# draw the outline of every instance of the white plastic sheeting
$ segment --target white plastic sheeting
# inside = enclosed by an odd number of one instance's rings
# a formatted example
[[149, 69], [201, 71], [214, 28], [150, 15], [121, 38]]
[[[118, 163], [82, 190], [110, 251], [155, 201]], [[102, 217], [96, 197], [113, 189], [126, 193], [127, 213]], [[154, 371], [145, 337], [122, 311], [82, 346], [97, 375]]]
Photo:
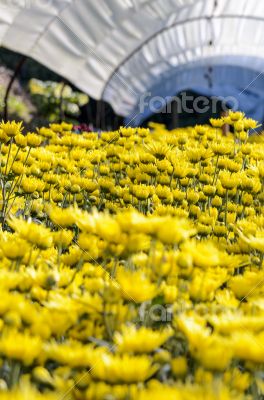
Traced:
[[[184, 80], [191, 82], [192, 66], [211, 67], [220, 65], [241, 66], [262, 73], [264, 54], [264, 0], [69, 0], [0, 0], [0, 45], [33, 58], [65, 77], [82, 90], [94, 98], [107, 100], [120, 115], [129, 116], [136, 110], [141, 95], [155, 88], [155, 94], [159, 93], [156, 88], [163, 88], [163, 83], [179, 71], [182, 81], [176, 83], [180, 87], [184, 86]], [[173, 95], [178, 90], [175, 85], [169, 94]]]

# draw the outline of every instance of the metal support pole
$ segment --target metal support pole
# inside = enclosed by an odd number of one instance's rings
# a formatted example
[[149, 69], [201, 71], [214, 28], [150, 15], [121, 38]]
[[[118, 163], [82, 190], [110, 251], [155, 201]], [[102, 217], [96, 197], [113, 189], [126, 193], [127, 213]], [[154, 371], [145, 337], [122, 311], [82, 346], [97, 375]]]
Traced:
[[173, 100], [171, 105], [172, 117], [172, 129], [175, 129], [179, 127], [179, 123], [178, 106], [177, 101]]
[[60, 118], [60, 122], [64, 122], [63, 121], [65, 117], [63, 103], [63, 95], [66, 84], [66, 82], [64, 81], [60, 84], [62, 85], [61, 88], [60, 97], [59, 112]]
[[3, 118], [5, 122], [8, 120], [9, 114], [8, 102], [10, 93], [15, 80], [19, 74], [21, 70], [22, 67], [27, 59], [27, 57], [26, 56], [22, 56], [19, 61], [11, 77], [7, 87], [6, 90], [4, 100], [4, 107]]

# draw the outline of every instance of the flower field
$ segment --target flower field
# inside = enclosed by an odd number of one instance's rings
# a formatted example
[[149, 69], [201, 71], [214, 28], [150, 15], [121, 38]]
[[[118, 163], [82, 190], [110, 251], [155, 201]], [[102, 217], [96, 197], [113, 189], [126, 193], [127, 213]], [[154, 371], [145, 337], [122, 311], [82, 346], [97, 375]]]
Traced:
[[[0, 124], [1, 159], [0, 180], [1, 217], [0, 256], [0, 399], [153, 400], [197, 400], [260, 399], [264, 393], [264, 278], [263, 265], [264, 243], [264, 144], [262, 136], [249, 136], [249, 131], [258, 125], [238, 112], [231, 112], [225, 119], [211, 120], [211, 125], [168, 131], [161, 125], [152, 124], [149, 129], [122, 128], [115, 132], [74, 134], [70, 124], [53, 124], [34, 133], [25, 134], [20, 123], [10, 122]], [[222, 135], [223, 124], [230, 124], [234, 133], [227, 136]]]

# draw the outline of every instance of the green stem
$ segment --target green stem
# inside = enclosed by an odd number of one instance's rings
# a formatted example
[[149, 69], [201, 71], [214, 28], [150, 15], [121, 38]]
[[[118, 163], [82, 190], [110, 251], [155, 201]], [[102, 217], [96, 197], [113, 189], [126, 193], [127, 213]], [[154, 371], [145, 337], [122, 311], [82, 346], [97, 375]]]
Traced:
[[10, 156], [12, 143], [13, 143], [13, 138], [11, 138], [9, 145], [9, 147], [7, 159], [5, 167], [5, 170], [4, 175], [8, 174], [7, 173], [7, 169]]
[[217, 157], [215, 169], [213, 181], [213, 186], [215, 183], [216, 177], [218, 169], [219, 158], [219, 154], [218, 153]]
[[228, 191], [226, 188], [226, 199], [225, 204], [226, 202], [225, 207], [225, 225], [227, 228], [227, 212], [228, 198]]
[[19, 146], [18, 148], [14, 158], [13, 159], [11, 166], [9, 170], [8, 174], [11, 172], [13, 165], [17, 157], [20, 150]]
[[11, 366], [9, 380], [9, 387], [10, 389], [14, 387], [18, 384], [21, 370], [21, 365], [19, 361], [14, 361], [16, 360], [12, 361], [11, 362]]

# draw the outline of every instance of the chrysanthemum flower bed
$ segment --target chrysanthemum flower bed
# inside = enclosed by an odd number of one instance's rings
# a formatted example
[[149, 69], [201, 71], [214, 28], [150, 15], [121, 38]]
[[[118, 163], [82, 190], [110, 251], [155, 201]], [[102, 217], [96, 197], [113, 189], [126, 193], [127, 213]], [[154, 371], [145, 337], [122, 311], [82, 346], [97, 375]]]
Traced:
[[[1, 158], [0, 181], [1, 185], [0, 284], [0, 399], [154, 400], [159, 399], [258, 399], [264, 392], [263, 370], [264, 358], [264, 276], [263, 265], [264, 243], [264, 144], [261, 137], [249, 138], [247, 132], [257, 124], [240, 113], [231, 113], [224, 119], [211, 121], [212, 126], [201, 126], [169, 132], [162, 126], [153, 124], [150, 130], [121, 128], [118, 132], [73, 134], [69, 124], [64, 123], [23, 135], [21, 125], [12, 122], [0, 124]], [[226, 122], [234, 128], [234, 135], [223, 137], [221, 127]]]

